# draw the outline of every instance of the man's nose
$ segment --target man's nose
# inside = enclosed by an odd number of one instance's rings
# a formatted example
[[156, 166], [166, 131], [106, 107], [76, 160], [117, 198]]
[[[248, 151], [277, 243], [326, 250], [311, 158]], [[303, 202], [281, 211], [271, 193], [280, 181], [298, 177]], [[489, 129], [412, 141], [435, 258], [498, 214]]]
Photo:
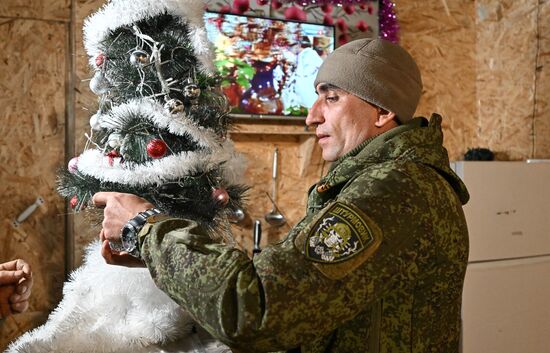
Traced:
[[319, 103], [319, 97], [314, 103], [310, 109], [309, 109], [307, 117], [305, 122], [307, 126], [316, 125], [322, 123], [323, 119], [322, 120], [322, 115], [320, 111], [318, 101]]

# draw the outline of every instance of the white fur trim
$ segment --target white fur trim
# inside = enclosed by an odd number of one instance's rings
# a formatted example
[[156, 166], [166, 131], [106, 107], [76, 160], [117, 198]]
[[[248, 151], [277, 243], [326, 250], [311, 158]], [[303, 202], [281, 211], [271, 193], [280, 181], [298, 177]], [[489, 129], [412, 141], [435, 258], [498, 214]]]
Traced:
[[210, 147], [217, 144], [217, 137], [213, 131], [195, 124], [191, 119], [184, 114], [180, 113], [173, 115], [165, 115], [165, 110], [161, 104], [151, 99], [144, 98], [142, 99], [135, 99], [123, 104], [113, 107], [109, 113], [104, 115], [99, 119], [101, 128], [113, 128], [109, 122], [109, 116], [115, 116], [132, 115], [144, 119], [150, 118], [155, 125], [162, 129], [166, 129], [173, 134], [183, 136], [186, 134], [190, 136], [202, 147]]
[[130, 164], [120, 163], [120, 158], [115, 158], [111, 166], [109, 162], [109, 157], [105, 156], [102, 151], [95, 149], [86, 150], [79, 158], [78, 171], [103, 181], [115, 182], [133, 186], [139, 186], [160, 185], [167, 181], [171, 181], [188, 175], [206, 172], [216, 169], [220, 169], [225, 185], [239, 184], [243, 182], [243, 175], [246, 165], [244, 157], [235, 151], [233, 143], [228, 139], [222, 142], [212, 130], [199, 126], [182, 113], [166, 116], [163, 107], [158, 102], [148, 99], [136, 99], [122, 105], [114, 107], [109, 114], [99, 117], [100, 125], [105, 128], [112, 128], [110, 115], [133, 116], [137, 119], [149, 119], [157, 127], [167, 130], [171, 133], [180, 136], [189, 135], [203, 150], [196, 151], [185, 151], [141, 164]]
[[128, 168], [124, 163], [115, 162], [111, 167], [109, 163], [109, 158], [100, 151], [95, 149], [86, 151], [78, 158], [78, 170], [82, 173], [103, 181], [120, 183], [132, 186], [145, 186], [160, 185], [168, 181], [172, 181], [178, 178], [202, 172], [207, 172], [219, 168], [222, 163], [224, 180], [228, 185], [242, 183], [242, 171], [244, 166], [243, 159], [233, 149], [230, 143], [224, 143], [223, 146], [209, 150], [182, 153], [165, 157]]
[[201, 65], [201, 69], [210, 73], [214, 71], [213, 60], [213, 51], [206, 35], [196, 35], [197, 32], [204, 31], [204, 2], [199, 0], [112, 0], [84, 21], [84, 44], [89, 57], [90, 66], [95, 67], [95, 57], [100, 53], [99, 46], [101, 42], [112, 31], [120, 27], [129, 25], [144, 19], [167, 13], [181, 18], [181, 21], [187, 23], [191, 29], [190, 39]]
[[108, 265], [100, 255], [100, 244], [96, 241], [87, 251], [85, 264], [70, 275], [70, 282], [66, 282], [63, 292], [64, 298], [50, 316], [46, 324], [26, 333], [9, 347], [8, 352], [114, 352], [124, 348], [145, 346], [176, 339], [190, 332], [192, 321], [190, 317], [178, 308], [180, 307], [155, 286], [146, 268], [130, 268]]
[[65, 283], [62, 300], [49, 317], [45, 324], [24, 334], [9, 346], [6, 353], [139, 353], [217, 353], [226, 352], [228, 347], [215, 340], [198, 327], [198, 333], [190, 333], [193, 322], [189, 315], [185, 312], [163, 292], [156, 287], [147, 269], [107, 265], [100, 255], [100, 243], [96, 241], [87, 249], [84, 265], [71, 274], [69, 282]]

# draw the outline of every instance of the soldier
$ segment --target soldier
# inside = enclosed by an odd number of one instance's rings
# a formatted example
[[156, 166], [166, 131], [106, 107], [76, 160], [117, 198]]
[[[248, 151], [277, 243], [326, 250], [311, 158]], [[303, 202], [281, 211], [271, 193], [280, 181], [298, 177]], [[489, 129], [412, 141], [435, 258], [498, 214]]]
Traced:
[[[192, 220], [158, 216], [140, 217], [135, 232], [124, 232], [123, 241], [132, 245], [131, 239], [137, 239], [138, 260], [147, 266], [157, 285], [192, 315], [202, 327], [229, 346], [248, 352], [286, 351], [291, 352], [459, 352], [461, 294], [468, 254], [468, 235], [462, 207], [470, 198], [465, 186], [449, 167], [448, 155], [442, 144], [441, 116], [434, 114], [431, 119], [413, 118], [422, 90], [420, 73], [412, 57], [401, 47], [379, 39], [363, 39], [348, 43], [331, 53], [321, 67], [314, 84], [318, 95], [305, 123], [315, 128], [324, 159], [333, 162], [327, 174], [310, 189], [306, 215], [281, 242], [267, 247], [252, 260], [238, 250], [216, 243]], [[102, 238], [116, 240], [120, 238], [120, 229], [134, 214], [154, 206], [134, 195], [99, 193], [94, 196], [95, 205], [105, 205]], [[113, 253], [105, 240], [102, 252], [108, 263], [127, 263], [127, 253]]]

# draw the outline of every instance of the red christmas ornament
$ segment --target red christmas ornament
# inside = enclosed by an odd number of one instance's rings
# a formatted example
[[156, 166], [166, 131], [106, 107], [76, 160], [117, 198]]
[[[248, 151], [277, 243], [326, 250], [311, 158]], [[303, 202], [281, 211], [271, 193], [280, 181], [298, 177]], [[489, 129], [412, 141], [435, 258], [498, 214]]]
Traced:
[[234, 0], [233, 4], [233, 8], [236, 14], [242, 14], [244, 13], [250, 9], [250, 5], [249, 0]]
[[372, 15], [373, 13], [373, 8], [370, 4], [368, 7], [368, 13]]
[[159, 139], [153, 139], [148, 142], [146, 149], [147, 149], [147, 154], [152, 158], [161, 158], [166, 154], [167, 150], [167, 146], [166, 144], [163, 140]]
[[114, 165], [114, 159], [120, 157], [122, 157], [121, 156], [118, 151], [114, 150], [112, 150], [107, 154], [108, 158], [109, 165], [112, 166]]
[[343, 33], [338, 37], [338, 41], [340, 45], [341, 45], [345, 44], [349, 42], [351, 38], [349, 34], [347, 33]]
[[325, 15], [323, 19], [323, 24], [332, 26], [334, 23], [334, 22], [333, 18], [329, 15]]
[[321, 6], [321, 10], [326, 14], [331, 14], [333, 10], [333, 6], [330, 4], [325, 4]]
[[369, 27], [367, 23], [363, 20], [361, 20], [357, 22], [356, 27], [359, 31], [363, 32], [367, 31]]
[[344, 5], [343, 8], [344, 12], [349, 15], [352, 15], [355, 11], [355, 6], [353, 5]]
[[280, 9], [283, 5], [284, 4], [280, 1], [276, 0], [272, 0], [271, 5], [271, 7], [275, 10], [276, 10]]
[[296, 6], [290, 6], [284, 11], [284, 15], [286, 19], [291, 20], [306, 21], [307, 19], [307, 14], [303, 10]]
[[269, 0], [256, 0], [257, 5], [261, 6], [265, 6], [266, 5], [269, 3]]
[[212, 191], [212, 198], [213, 198], [215, 202], [224, 207], [228, 204], [230, 198], [227, 192], [224, 188], [213, 188]]
[[347, 32], [348, 28], [348, 26], [344, 19], [343, 18], [339, 18], [336, 23], [337, 28], [342, 32]]
[[367, 4], [363, 3], [359, 4], [360, 9], [362, 10], [366, 10], [367, 8]]
[[106, 57], [105, 54], [101, 53], [96, 56], [95, 61], [96, 66], [98, 67], [102, 66], [105, 61]]
[[78, 199], [76, 195], [75, 195], [71, 198], [70, 203], [70, 205], [72, 209], [75, 209], [78, 204]]

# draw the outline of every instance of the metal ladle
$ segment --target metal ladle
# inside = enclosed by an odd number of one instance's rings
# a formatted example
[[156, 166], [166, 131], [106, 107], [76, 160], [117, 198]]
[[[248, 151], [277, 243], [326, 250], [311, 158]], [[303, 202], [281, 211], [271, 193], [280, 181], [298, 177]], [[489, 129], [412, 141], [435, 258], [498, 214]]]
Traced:
[[235, 210], [228, 215], [228, 218], [231, 223], [238, 224], [242, 222], [245, 218], [245, 214], [242, 208], [236, 208]]
[[286, 223], [286, 219], [280, 212], [276, 204], [277, 179], [278, 163], [278, 148], [276, 147], [274, 151], [273, 157], [272, 176], [272, 196], [267, 195], [270, 199], [273, 207], [271, 211], [264, 216], [264, 218], [268, 224], [278, 227]]

